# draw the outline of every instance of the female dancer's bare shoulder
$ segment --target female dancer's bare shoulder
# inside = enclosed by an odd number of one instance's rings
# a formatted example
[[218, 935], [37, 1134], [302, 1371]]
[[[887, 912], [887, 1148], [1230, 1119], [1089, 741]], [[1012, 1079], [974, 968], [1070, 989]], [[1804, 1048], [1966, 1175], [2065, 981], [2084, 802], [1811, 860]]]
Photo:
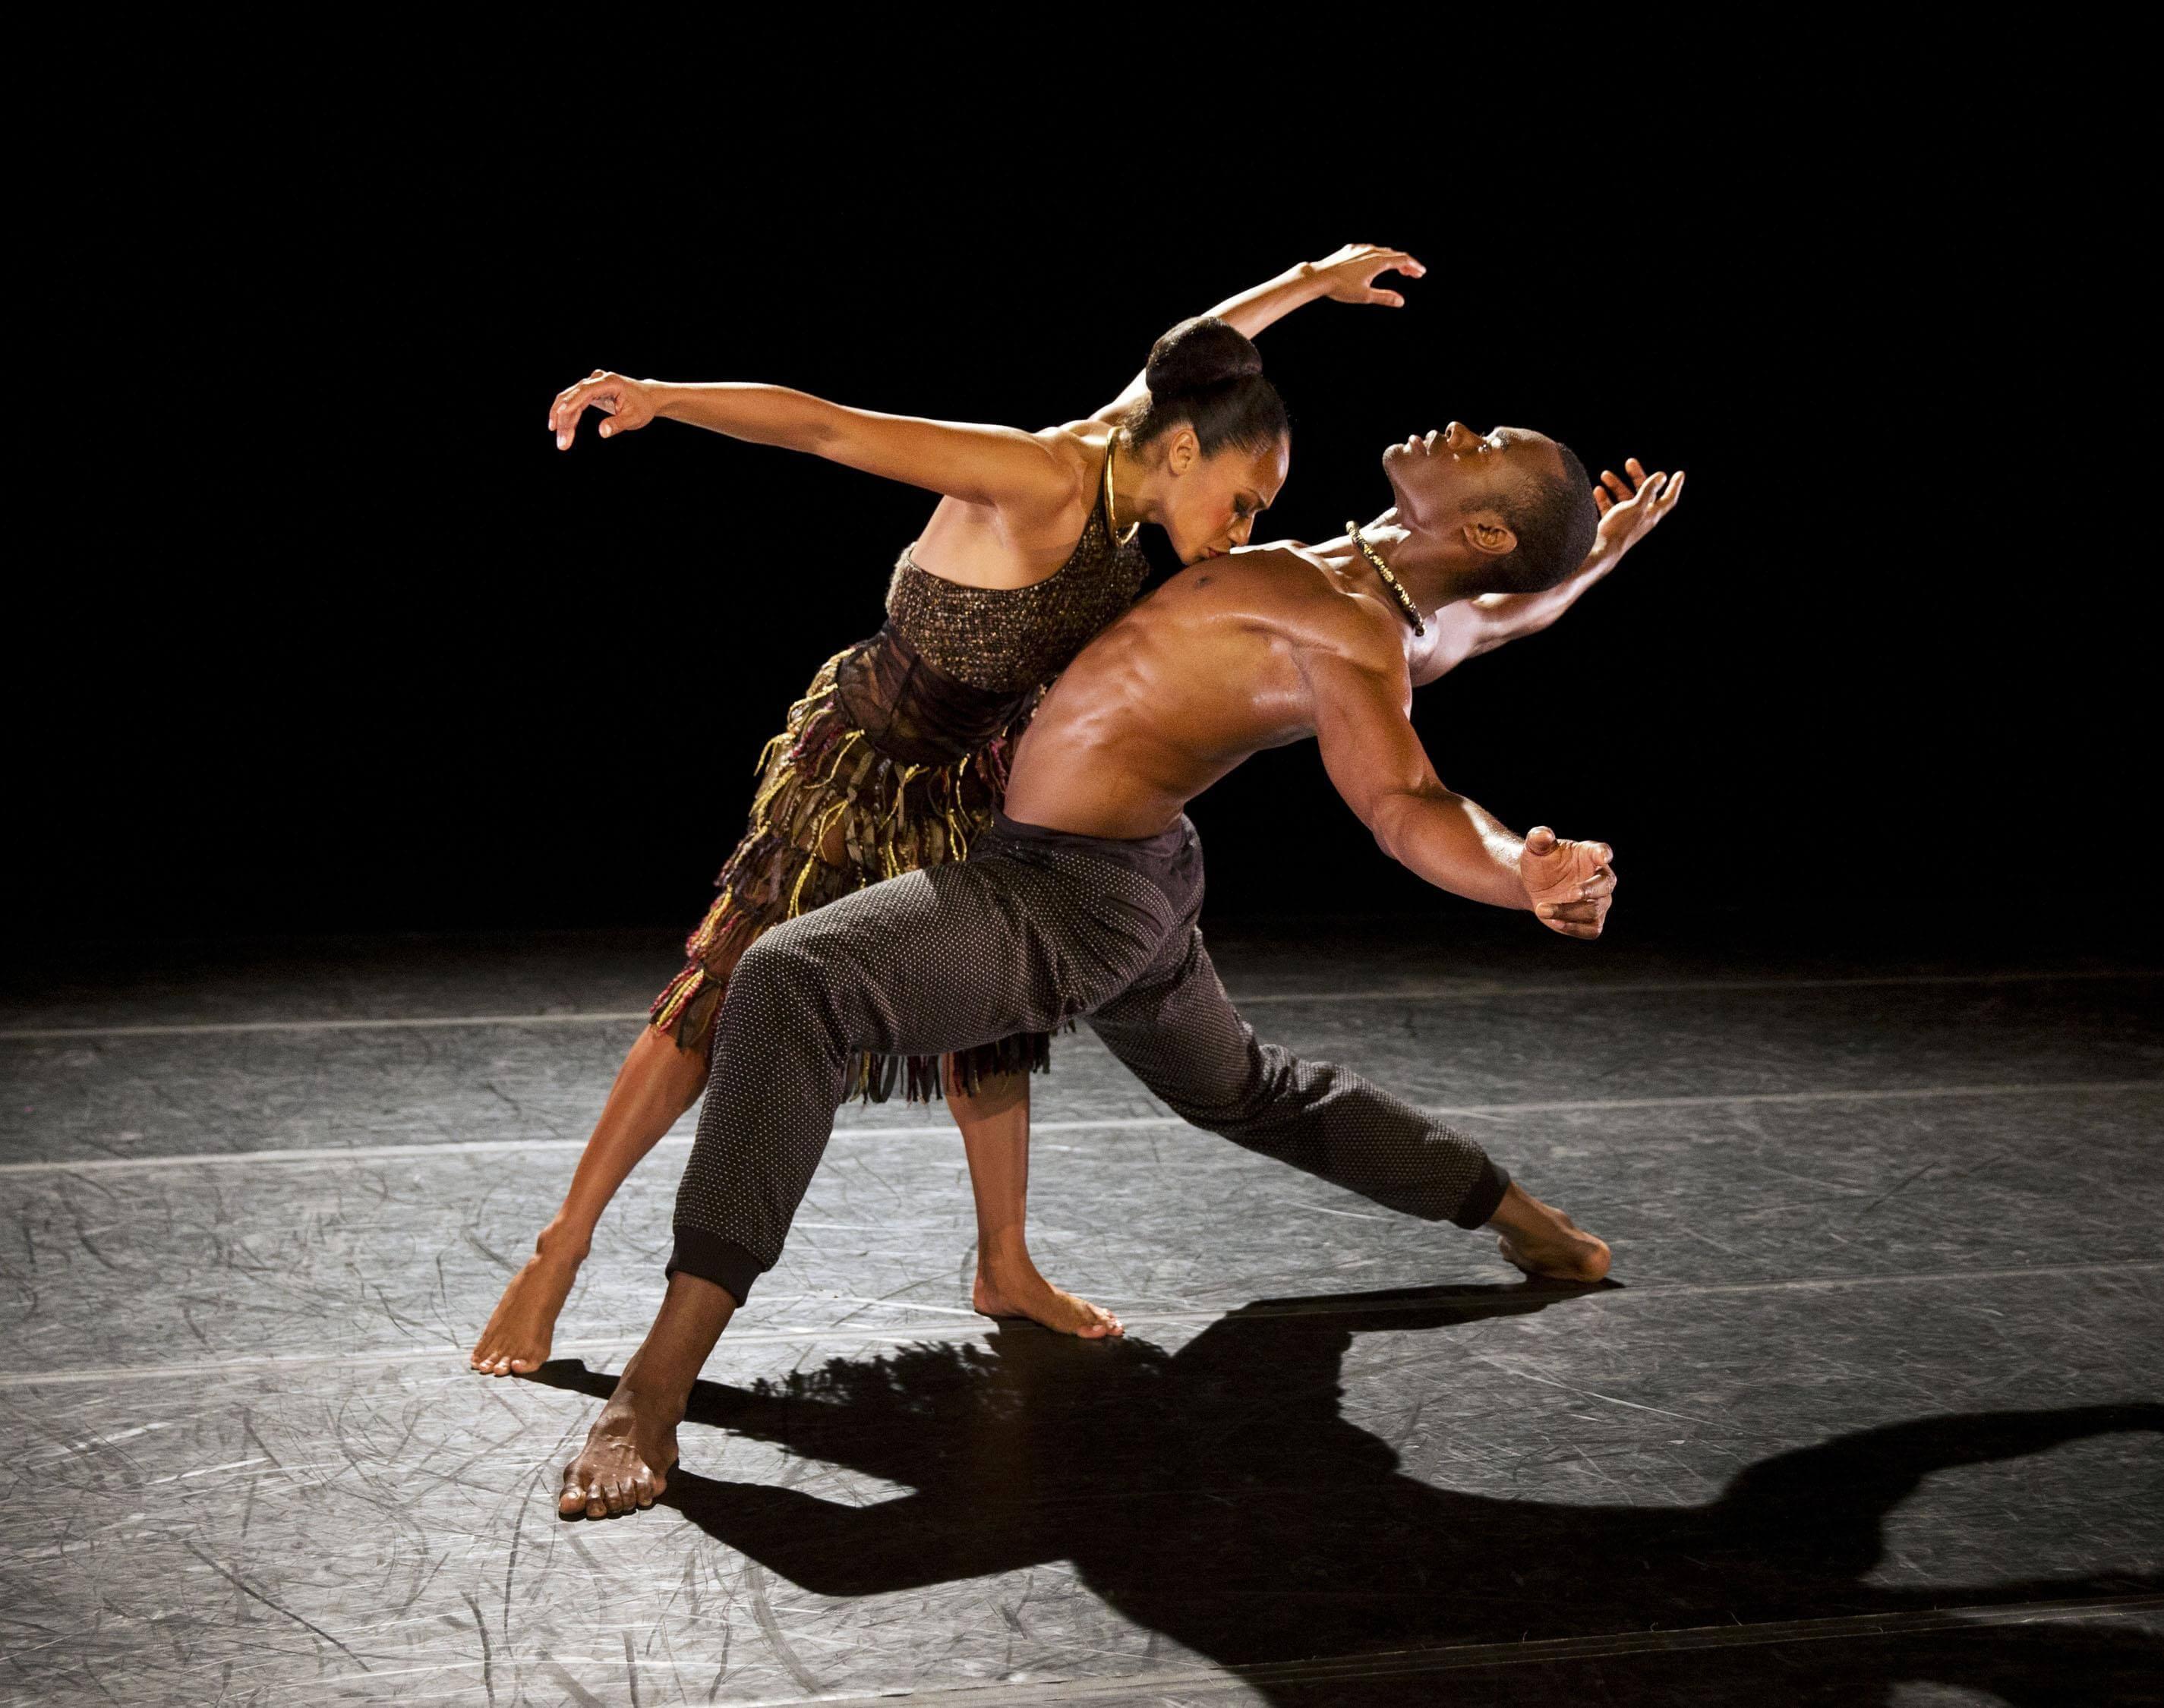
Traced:
[[1043, 459], [1044, 469], [1026, 502], [990, 503], [950, 495], [941, 499], [911, 549], [912, 561], [925, 572], [966, 585], [1000, 590], [1028, 587], [1056, 574], [1071, 556], [1097, 502], [1110, 430], [1101, 422], [1076, 422], [1022, 435]]

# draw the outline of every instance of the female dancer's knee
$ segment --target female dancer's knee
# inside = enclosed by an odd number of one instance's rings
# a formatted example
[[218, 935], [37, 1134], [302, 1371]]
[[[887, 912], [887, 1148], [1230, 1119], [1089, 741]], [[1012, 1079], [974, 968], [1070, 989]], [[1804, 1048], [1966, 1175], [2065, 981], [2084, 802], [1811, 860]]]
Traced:
[[943, 1090], [950, 1111], [958, 1122], [964, 1124], [995, 1119], [1021, 1108], [1025, 1119], [1031, 1092], [1027, 1072], [991, 1073], [980, 1077], [973, 1087], [964, 1084], [959, 1058], [951, 1053], [942, 1059]]

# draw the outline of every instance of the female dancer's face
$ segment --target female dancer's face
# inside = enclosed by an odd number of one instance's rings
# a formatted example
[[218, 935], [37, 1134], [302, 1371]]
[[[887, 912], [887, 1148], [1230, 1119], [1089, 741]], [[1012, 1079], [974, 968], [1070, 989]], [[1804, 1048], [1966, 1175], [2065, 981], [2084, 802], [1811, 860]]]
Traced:
[[1160, 475], [1163, 482], [1156, 515], [1180, 562], [1190, 564], [1248, 542], [1257, 516], [1274, 501], [1289, 474], [1289, 444], [1284, 439], [1258, 453], [1228, 444], [1212, 455], [1202, 456], [1191, 431], [1183, 427], [1174, 434]]

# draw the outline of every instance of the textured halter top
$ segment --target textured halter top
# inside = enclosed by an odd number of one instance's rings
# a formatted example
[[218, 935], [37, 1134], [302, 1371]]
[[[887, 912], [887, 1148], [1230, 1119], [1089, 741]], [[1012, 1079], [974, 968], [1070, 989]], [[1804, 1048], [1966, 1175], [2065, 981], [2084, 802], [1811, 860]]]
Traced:
[[1024, 589], [980, 589], [963, 585], [923, 571], [904, 548], [889, 586], [886, 622], [879, 633], [837, 660], [836, 689], [848, 716], [880, 752], [910, 764], [952, 763], [974, 753], [1009, 726], [1032, 694], [1132, 603], [1149, 569], [1140, 548], [1110, 537], [1101, 481], [1099, 498], [1069, 559], [1052, 575]]
[[906, 547], [894, 571], [886, 600], [889, 625], [935, 668], [970, 685], [1009, 694], [1033, 688], [1064, 668], [1085, 644], [1132, 605], [1148, 573], [1148, 562], [1137, 545], [1115, 542], [1108, 531], [1101, 484], [1098, 500], [1069, 559], [1048, 578], [1020, 589], [985, 589], [963, 585], [919, 568]]

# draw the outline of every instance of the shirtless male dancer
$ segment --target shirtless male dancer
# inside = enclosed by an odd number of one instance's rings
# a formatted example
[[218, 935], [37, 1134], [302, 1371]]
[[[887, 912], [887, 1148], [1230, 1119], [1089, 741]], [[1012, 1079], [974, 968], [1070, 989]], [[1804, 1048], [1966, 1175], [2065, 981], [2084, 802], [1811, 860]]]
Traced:
[[[559, 1515], [600, 1517], [651, 1506], [676, 1461], [675, 1429], [698, 1372], [757, 1276], [772, 1266], [830, 1134], [853, 1051], [935, 1055], [1080, 1017], [1166, 1105], [1189, 1121], [1410, 1215], [1498, 1230], [1502, 1255], [1528, 1273], [1589, 1283], [1607, 1273], [1609, 1248], [1514, 1182], [1468, 1137], [1344, 1069], [1259, 1043], [1226, 996], [1196, 929], [1203, 889], [1200, 847], [1184, 804], [1259, 750], [1316, 737], [1331, 782], [1389, 855], [1439, 888], [1499, 906], [1533, 911], [1549, 930], [1597, 938], [1615, 886], [1610, 848], [1536, 830], [1522, 839], [1440, 781], [1409, 720], [1410, 692], [1464, 657], [1465, 625], [1442, 620], [1456, 602], [1555, 588], [1577, 569], [1594, 538], [1599, 513], [1584, 470], [1568, 448], [1538, 433], [1505, 427], [1480, 437], [1457, 422], [1383, 453], [1395, 505], [1371, 524], [1319, 545], [1249, 548], [1190, 566], [1085, 647], [1047, 697], [1015, 757], [1002, 813], [966, 861], [877, 883], [769, 930], [739, 961], [716, 1025], [715, 1073], [677, 1198], [667, 1291], [659, 1314], [561, 1481]], [[1682, 477], [1645, 480], [1634, 497], [1649, 527], [1680, 490]]]

